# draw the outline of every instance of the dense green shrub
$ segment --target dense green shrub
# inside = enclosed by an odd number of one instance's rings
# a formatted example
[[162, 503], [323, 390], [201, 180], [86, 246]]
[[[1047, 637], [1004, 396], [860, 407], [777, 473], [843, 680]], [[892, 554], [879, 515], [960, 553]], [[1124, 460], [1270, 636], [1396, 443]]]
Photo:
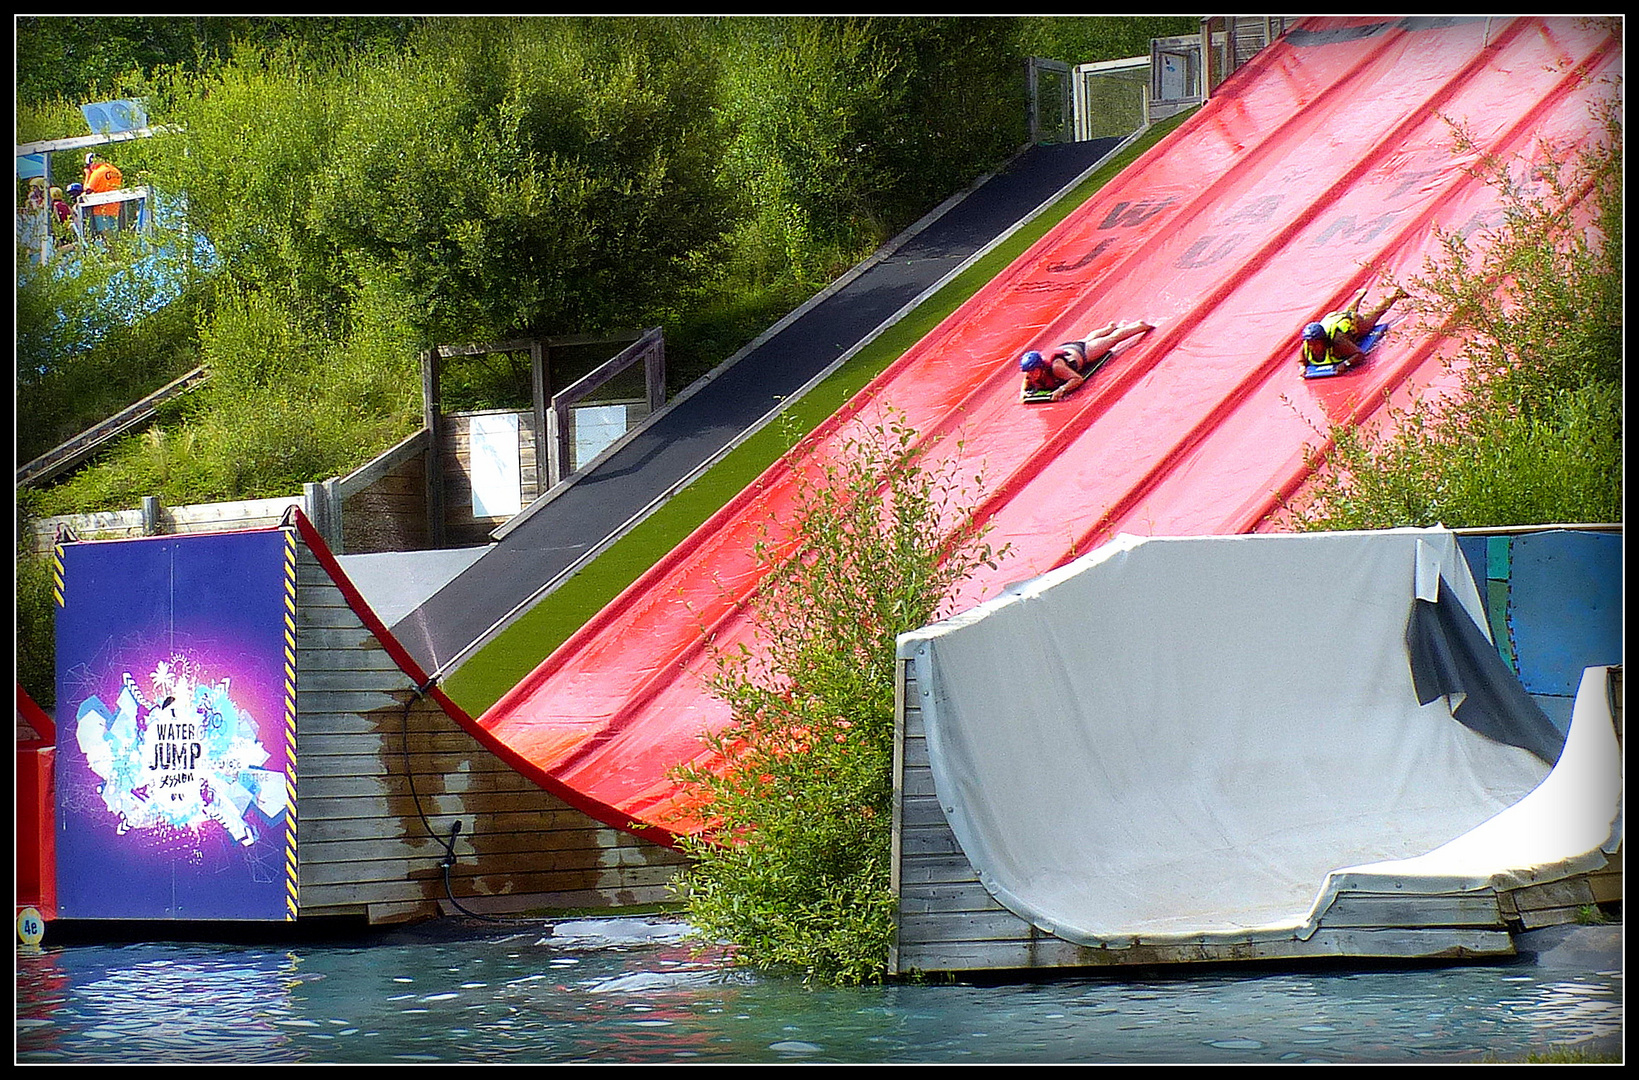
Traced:
[[16, 639], [15, 659], [18, 682], [42, 708], [51, 709], [55, 701], [55, 644], [54, 629], [55, 607], [52, 591], [52, 563], [48, 556], [34, 554], [20, 546], [17, 555], [14, 624]]
[[732, 724], [709, 739], [719, 764], [681, 770], [714, 823], [708, 835], [687, 844], [696, 859], [678, 884], [693, 925], [708, 938], [732, 942], [739, 963], [793, 969], [818, 981], [850, 983], [881, 981], [896, 910], [889, 879], [896, 635], [927, 623], [958, 581], [1002, 557], [973, 532], [949, 539], [950, 523], [967, 520], [966, 494], [953, 473], [922, 468], [911, 431], [893, 416], [827, 463], [797, 462], [812, 473], [790, 522], [763, 536], [756, 553], [769, 572], [751, 606], [757, 646], [719, 654], [714, 690], [731, 708]]
[[411, 56], [390, 68], [375, 67], [361, 85], [337, 136], [334, 154], [317, 180], [311, 219], [344, 251], [355, 274], [390, 279], [421, 313], [420, 326], [429, 337], [541, 335], [627, 328], [651, 323], [690, 286], [698, 265], [727, 229], [727, 195], [717, 176], [723, 130], [716, 116], [715, 63], [689, 20], [457, 20], [430, 24]]
[[1016, 52], [1017, 25], [1013, 20], [944, 18], [828, 19], [792, 18], [733, 20], [723, 103], [735, 130], [726, 167], [747, 198], [738, 252], [752, 281], [794, 273], [800, 280], [823, 283], [1018, 148], [1026, 138], [1022, 59]]
[[1547, 161], [1519, 178], [1502, 162], [1487, 162], [1488, 178], [1502, 195], [1503, 220], [1473, 243], [1459, 233], [1442, 235], [1443, 253], [1410, 283], [1412, 305], [1425, 326], [1453, 338], [1454, 393], [1419, 396], [1380, 431], [1341, 426], [1328, 433], [1335, 446], [1293, 514], [1299, 526], [1318, 530], [1443, 525], [1451, 527], [1618, 521], [1622, 520], [1623, 187], [1621, 127], [1613, 118], [1603, 140], [1572, 162]]
[[[217, 65], [241, 42], [295, 45], [316, 56], [380, 51], [400, 46], [418, 20], [410, 17], [120, 16], [29, 16], [16, 19], [17, 63], [16, 91], [20, 101], [34, 103], [54, 100], [92, 101], [125, 96], [139, 84], [141, 75], [164, 67], [181, 66], [197, 71]], [[20, 130], [19, 142], [62, 137], [69, 128]]]
[[1199, 33], [1202, 25], [1199, 16], [1140, 16], [1116, 18], [1095, 16], [1056, 16], [1023, 18], [1019, 20], [1019, 50], [1021, 54], [1042, 57], [1077, 64], [1149, 55], [1151, 39]]

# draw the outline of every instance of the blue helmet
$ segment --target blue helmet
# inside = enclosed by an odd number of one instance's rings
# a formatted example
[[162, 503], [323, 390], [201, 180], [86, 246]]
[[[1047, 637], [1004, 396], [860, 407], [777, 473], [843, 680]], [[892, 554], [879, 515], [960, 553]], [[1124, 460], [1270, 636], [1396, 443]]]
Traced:
[[1311, 322], [1304, 327], [1302, 334], [1302, 339], [1306, 341], [1323, 340], [1328, 340], [1328, 335], [1323, 324], [1319, 322]]
[[1027, 372], [1046, 365], [1046, 360], [1039, 351], [1032, 350], [1024, 353], [1019, 362], [1020, 371]]

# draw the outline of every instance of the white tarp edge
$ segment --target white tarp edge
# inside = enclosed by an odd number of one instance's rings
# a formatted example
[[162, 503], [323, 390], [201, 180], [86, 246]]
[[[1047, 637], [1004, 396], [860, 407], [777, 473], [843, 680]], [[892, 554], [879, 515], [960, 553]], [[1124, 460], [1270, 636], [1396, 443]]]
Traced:
[[[1549, 775], [1549, 765], [1526, 750], [1490, 740], [1453, 719], [1447, 698], [1419, 705], [1409, 668], [1406, 632], [1414, 604], [1437, 596], [1441, 578], [1483, 633], [1486, 623], [1477, 590], [1452, 533], [1441, 528], [1373, 532], [1182, 538], [1120, 537], [1083, 559], [1019, 586], [994, 601], [900, 639], [899, 654], [915, 666], [936, 791], [951, 828], [986, 888], [1011, 910], [1052, 934], [1088, 946], [1306, 936], [1330, 895], [1385, 873], [1442, 885], [1456, 864], [1433, 859], [1438, 850], [1483, 864], [1502, 842], [1452, 843], [1521, 802]], [[1545, 829], [1542, 846], [1459, 877], [1523, 881], [1544, 868], [1577, 863], [1561, 846], [1578, 829]], [[1543, 796], [1517, 814], [1559, 813], [1565, 801]]]
[[1621, 760], [1609, 699], [1609, 667], [1586, 668], [1578, 690], [1564, 751], [1549, 776], [1530, 794], [1471, 831], [1423, 855], [1406, 860], [1349, 867], [1332, 873], [1316, 910], [1321, 912], [1333, 896], [1346, 891], [1393, 892], [1448, 892], [1516, 888], [1597, 870], [1617, 848], [1622, 835]]

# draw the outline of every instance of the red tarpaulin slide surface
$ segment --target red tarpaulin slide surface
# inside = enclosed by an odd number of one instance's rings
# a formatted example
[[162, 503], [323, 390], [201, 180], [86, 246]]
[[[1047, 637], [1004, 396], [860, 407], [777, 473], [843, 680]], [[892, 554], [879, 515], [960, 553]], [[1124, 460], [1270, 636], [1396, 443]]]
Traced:
[[[1442, 341], [1399, 327], [1365, 367], [1338, 378], [1303, 381], [1295, 358], [1299, 329], [1372, 283], [1374, 302], [1392, 279], [1414, 276], [1438, 250], [1437, 229], [1472, 235], [1501, 223], [1501, 197], [1477, 175], [1486, 156], [1507, 160], [1515, 177], [1530, 182], [1530, 162], [1583, 145], [1601, 132], [1597, 103], [1616, 99], [1622, 46], [1611, 27], [1577, 19], [1307, 19], [1236, 72], [1198, 113], [1072, 215], [902, 357], [790, 456], [770, 469], [537, 668], [479, 719], [535, 776], [574, 788], [612, 824], [642, 823], [659, 839], [698, 828], [670, 770], [705, 754], [700, 734], [727, 722], [726, 708], [703, 688], [713, 662], [702, 646], [704, 627], [721, 647], [752, 640], [739, 604], [759, 580], [751, 550], [766, 522], [788, 519], [801, 479], [849, 440], [896, 414], [920, 433], [932, 468], [956, 458], [964, 476], [983, 476], [973, 495], [993, 543], [1012, 545], [1009, 559], [972, 579], [949, 608], [957, 611], [1081, 554], [1117, 534], [1206, 535], [1256, 531], [1308, 474], [1304, 452], [1334, 420], [1371, 420], [1388, 394], [1437, 379]], [[1060, 404], [1021, 406], [1017, 355], [1068, 340], [1116, 319], [1156, 325]]]

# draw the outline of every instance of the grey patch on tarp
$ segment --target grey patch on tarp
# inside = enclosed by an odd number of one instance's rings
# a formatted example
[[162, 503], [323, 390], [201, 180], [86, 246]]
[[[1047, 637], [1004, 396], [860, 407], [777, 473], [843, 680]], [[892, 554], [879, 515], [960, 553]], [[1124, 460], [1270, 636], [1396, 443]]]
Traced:
[[1442, 576], [1438, 601], [1416, 600], [1407, 626], [1406, 640], [1414, 689], [1420, 704], [1426, 705], [1446, 695], [1462, 695], [1462, 700], [1452, 711], [1452, 716], [1469, 729], [1492, 740], [1525, 749], [1551, 765], [1557, 763], [1566, 739], [1528, 692], [1456, 598]]
[[425, 600], [467, 569], [489, 549], [483, 546], [465, 548], [339, 555], [336, 559], [350, 580], [384, 624], [391, 627], [423, 604]]
[[1478, 22], [1488, 17], [1480, 16], [1447, 16], [1445, 17], [1409, 17], [1398, 20], [1395, 25], [1409, 32], [1415, 32], [1449, 28], [1463, 23]]
[[1575, 971], [1588, 971], [1601, 969], [1620, 970], [1622, 963], [1622, 949], [1623, 927], [1619, 922], [1585, 925], [1567, 924], [1538, 928], [1515, 935], [1514, 942], [1518, 955], [1539, 967]]

